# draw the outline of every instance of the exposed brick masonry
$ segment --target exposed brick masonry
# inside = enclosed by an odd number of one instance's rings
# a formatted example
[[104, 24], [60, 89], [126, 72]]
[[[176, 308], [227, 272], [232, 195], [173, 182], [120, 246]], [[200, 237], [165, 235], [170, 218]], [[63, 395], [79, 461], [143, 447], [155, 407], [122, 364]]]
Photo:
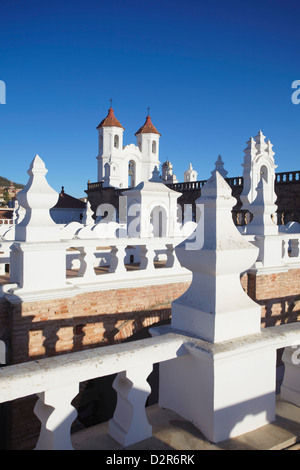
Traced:
[[71, 298], [17, 304], [10, 306], [10, 363], [14, 364], [37, 358], [52, 356], [59, 353], [81, 350], [85, 348], [111, 344], [121, 341], [129, 337], [134, 333], [156, 322], [170, 318], [170, 312], [171, 302], [187, 289], [189, 283], [177, 283], [158, 286], [93, 292], [81, 294]]
[[[44, 357], [123, 341], [151, 325], [163, 320], [169, 320], [171, 315], [171, 302], [187, 290], [189, 283], [182, 283], [127, 289], [94, 292], [81, 294], [71, 298], [18, 304], [0, 303], [0, 321], [5, 338], [9, 339], [10, 363], [19, 363]], [[267, 327], [300, 320], [300, 269], [286, 272], [259, 276], [249, 273], [241, 277], [241, 284], [250, 297], [262, 306], [262, 326]], [[10, 446], [14, 449], [31, 448], [38, 435], [39, 423], [32, 412], [37, 397], [15, 400], [9, 410], [8, 416], [12, 433], [10, 437]], [[78, 404], [86, 387], [82, 383], [80, 395], [75, 399]]]

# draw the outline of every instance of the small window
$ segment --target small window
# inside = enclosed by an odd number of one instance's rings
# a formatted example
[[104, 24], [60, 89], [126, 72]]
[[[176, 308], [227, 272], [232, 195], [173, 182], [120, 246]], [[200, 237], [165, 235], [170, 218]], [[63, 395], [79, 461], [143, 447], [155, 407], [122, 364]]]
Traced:
[[156, 141], [153, 141], [152, 144], [152, 153], [155, 154], [156, 152]]
[[116, 135], [114, 137], [114, 146], [115, 148], [119, 148], [119, 137], [120, 136]]

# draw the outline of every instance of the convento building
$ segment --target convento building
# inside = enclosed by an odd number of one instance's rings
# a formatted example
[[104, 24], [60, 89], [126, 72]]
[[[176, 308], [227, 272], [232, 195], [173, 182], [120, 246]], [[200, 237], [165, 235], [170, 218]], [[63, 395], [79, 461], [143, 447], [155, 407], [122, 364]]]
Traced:
[[184, 426], [193, 426], [204, 448], [220, 446], [242, 445], [249, 433], [268, 431], [273, 425], [281, 430], [265, 447], [286, 448], [300, 440], [300, 419], [292, 423], [287, 415], [278, 425], [278, 414], [292, 410], [298, 418], [300, 403], [300, 369], [298, 356], [300, 341], [300, 171], [278, 173], [272, 144], [260, 131], [248, 140], [244, 153], [242, 177], [229, 177], [221, 157], [217, 157], [208, 180], [199, 180], [195, 163], [188, 162], [183, 182], [178, 182], [171, 161], [159, 162], [160, 132], [155, 127], [149, 114], [141, 127], [137, 126], [136, 143], [123, 146], [123, 127], [111, 108], [97, 127], [99, 147], [97, 159], [97, 182], [88, 182], [86, 202], [77, 201], [62, 190], [59, 195], [46, 181], [46, 163], [38, 154], [28, 165], [29, 182], [17, 195], [17, 203], [8, 224], [0, 224], [0, 378], [1, 448], [12, 449], [92, 449], [91, 429], [108, 422], [96, 445], [120, 449], [149, 442], [155, 435], [163, 449], [169, 448], [155, 424], [168, 415], [167, 430], [173, 429], [170, 423], [184, 420]]

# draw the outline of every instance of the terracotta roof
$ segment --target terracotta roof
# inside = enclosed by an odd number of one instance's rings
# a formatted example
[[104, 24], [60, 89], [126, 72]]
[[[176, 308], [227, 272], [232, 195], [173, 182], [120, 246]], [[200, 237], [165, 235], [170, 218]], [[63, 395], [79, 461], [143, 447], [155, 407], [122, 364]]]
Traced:
[[161, 135], [154, 126], [151, 121], [151, 117], [148, 115], [144, 124], [135, 134], [136, 135], [140, 134], [141, 133], [153, 133]]
[[85, 209], [86, 205], [84, 202], [65, 193], [63, 188], [62, 186], [62, 191], [60, 192], [58, 201], [54, 208], [72, 208], [77, 209], [75, 208], [81, 209]]
[[111, 126], [124, 128], [116, 118], [114, 114], [114, 111], [111, 107], [108, 111], [108, 114], [106, 118], [101, 121], [97, 128], [98, 129], [102, 127], [106, 127]]

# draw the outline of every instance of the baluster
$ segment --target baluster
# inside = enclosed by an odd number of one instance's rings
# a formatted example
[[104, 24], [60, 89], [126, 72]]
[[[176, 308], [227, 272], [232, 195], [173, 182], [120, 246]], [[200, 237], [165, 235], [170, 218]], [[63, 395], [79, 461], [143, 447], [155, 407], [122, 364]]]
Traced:
[[291, 250], [290, 257], [297, 258], [299, 257], [299, 239], [291, 239]]
[[34, 412], [41, 422], [41, 429], [38, 441], [36, 446], [36, 450], [73, 450], [71, 439], [71, 425], [77, 416], [77, 412], [71, 404], [71, 402], [78, 393], [79, 391], [79, 384], [74, 384], [64, 387], [46, 391], [42, 393], [38, 394], [39, 399], [35, 405]]
[[168, 268], [172, 268], [179, 267], [181, 266], [179, 262], [175, 252], [175, 248], [173, 244], [166, 244], [167, 252], [166, 250], [167, 257], [167, 261], [165, 267]]
[[109, 422], [109, 433], [116, 441], [125, 446], [131, 445], [135, 443], [151, 437], [152, 435], [152, 427], [148, 421], [145, 408], [146, 401], [151, 389], [147, 379], [152, 370], [152, 366], [145, 365], [119, 373], [114, 381], [113, 386], [117, 393], [117, 404], [113, 418]]
[[109, 272], [112, 273], [124, 273], [127, 271], [124, 263], [125, 255], [126, 255], [125, 246], [113, 246], [111, 247], [110, 258], [110, 263]]
[[96, 276], [96, 274], [94, 269], [94, 265], [95, 257], [94, 252], [95, 248], [93, 247], [79, 247], [78, 249], [80, 253], [79, 258], [80, 262], [80, 266], [78, 274], [78, 276], [83, 277], [88, 280], [93, 280]]
[[282, 242], [282, 260], [284, 263], [288, 263], [289, 259], [289, 251], [288, 253], [289, 247], [289, 240], [287, 239], [283, 239]]
[[142, 270], [146, 270], [144, 269], [150, 270], [150, 271], [155, 269], [154, 262], [155, 253], [152, 247], [152, 246], [141, 245], [140, 248], [140, 269]]
[[0, 265], [0, 275], [5, 275], [5, 264], [1, 259], [0, 262], [1, 260]]
[[281, 397], [282, 399], [294, 404], [299, 407], [300, 405], [300, 361], [299, 357], [300, 353], [300, 344], [295, 344], [285, 348], [283, 353], [282, 360], [284, 364], [285, 370], [283, 381], [281, 388]]

